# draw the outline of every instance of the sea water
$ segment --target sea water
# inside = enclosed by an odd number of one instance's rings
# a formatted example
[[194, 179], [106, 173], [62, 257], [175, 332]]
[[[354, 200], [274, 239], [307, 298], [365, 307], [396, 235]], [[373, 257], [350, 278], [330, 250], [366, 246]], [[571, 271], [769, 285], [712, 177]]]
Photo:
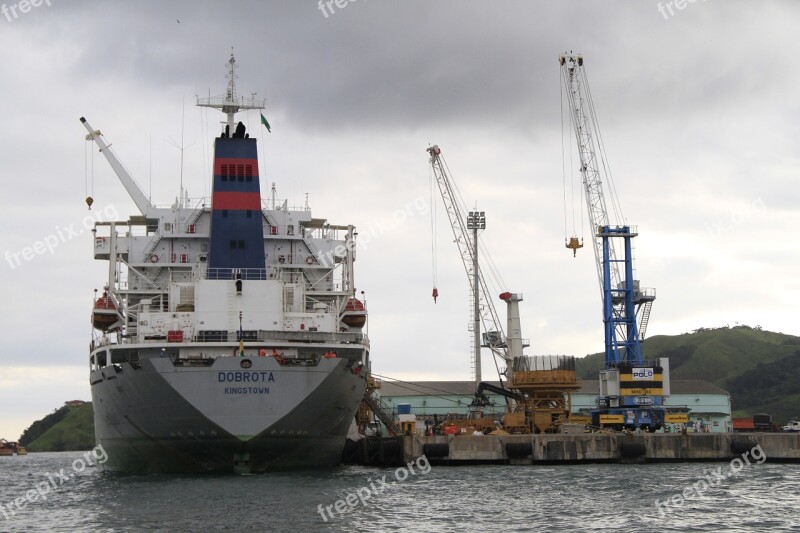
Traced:
[[62, 452], [0, 458], [0, 532], [45, 531], [408, 531], [432, 532], [501, 531], [606, 531], [642, 532], [747, 531], [800, 531], [800, 464], [776, 464], [769, 461], [653, 464], [637, 465], [601, 464], [550, 466], [433, 466], [424, 459], [400, 468], [344, 466], [333, 469], [247, 476], [120, 475], [102, 471], [100, 453]]

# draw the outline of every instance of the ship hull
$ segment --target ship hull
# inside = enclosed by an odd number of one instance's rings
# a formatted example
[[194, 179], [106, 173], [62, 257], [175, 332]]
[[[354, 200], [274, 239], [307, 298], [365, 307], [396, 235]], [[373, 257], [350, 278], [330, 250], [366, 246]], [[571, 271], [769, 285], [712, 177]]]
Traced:
[[112, 471], [131, 473], [255, 473], [287, 469], [332, 467], [339, 463], [346, 437], [364, 392], [366, 381], [347, 359], [322, 359], [315, 367], [284, 367], [271, 357], [235, 357], [223, 356], [206, 366], [178, 366], [168, 358], [146, 358], [134, 363], [124, 362], [93, 370], [91, 376], [96, 438], [108, 457], [105, 468]]

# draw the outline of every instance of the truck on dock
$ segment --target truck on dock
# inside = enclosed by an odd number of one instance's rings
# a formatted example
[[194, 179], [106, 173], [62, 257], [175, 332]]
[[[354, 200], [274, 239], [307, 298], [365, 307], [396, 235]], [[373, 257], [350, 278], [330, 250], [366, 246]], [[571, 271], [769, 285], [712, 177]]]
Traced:
[[792, 420], [794, 421], [789, 421], [787, 425], [783, 426], [780, 431], [787, 432], [800, 432], [800, 421], [796, 420]]
[[777, 431], [777, 425], [773, 423], [771, 414], [761, 413], [751, 416], [753, 417], [736, 417], [732, 419], [734, 432], [768, 432]]

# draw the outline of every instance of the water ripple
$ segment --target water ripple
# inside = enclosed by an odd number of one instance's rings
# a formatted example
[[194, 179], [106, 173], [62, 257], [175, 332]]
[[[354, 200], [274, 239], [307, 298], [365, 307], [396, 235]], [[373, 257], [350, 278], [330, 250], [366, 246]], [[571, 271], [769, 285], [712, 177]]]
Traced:
[[[727, 463], [690, 463], [682, 464], [630, 465], [506, 466], [434, 467], [426, 474], [419, 470], [398, 482], [395, 469], [344, 467], [333, 470], [243, 477], [141, 476], [136, 477], [111, 475], [90, 467], [71, 477], [44, 499], [29, 502], [7, 519], [0, 513], [0, 532], [35, 531], [226, 531], [230, 530], [375, 532], [380, 531], [440, 532], [503, 531], [558, 532], [562, 531], [633, 532], [800, 531], [797, 508], [800, 497], [800, 465], [755, 463], [734, 474]], [[61, 470], [73, 475], [72, 463], [81, 454], [57, 453], [0, 459], [0, 503], [9, 515], [9, 504]]]

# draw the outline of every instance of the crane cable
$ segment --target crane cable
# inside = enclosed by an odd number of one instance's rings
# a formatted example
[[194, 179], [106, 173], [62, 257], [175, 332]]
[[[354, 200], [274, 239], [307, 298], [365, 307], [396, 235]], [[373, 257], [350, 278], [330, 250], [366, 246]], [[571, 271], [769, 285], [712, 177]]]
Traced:
[[437, 186], [432, 166], [429, 166], [429, 184], [431, 221], [431, 242], [432, 264], [432, 272], [433, 290], [432, 295], [434, 299], [434, 303], [436, 303], [438, 296], [438, 283], [437, 276], [438, 272], [437, 253], [436, 217], [436, 210], [435, 191]]
[[85, 170], [84, 168], [85, 180], [85, 197], [89, 197], [88, 180], [88, 141], [85, 141], [84, 159], [84, 163]]
[[607, 178], [609, 194], [611, 200], [612, 208], [617, 219], [617, 223], [621, 224], [625, 222], [619, 201], [616, 186], [611, 171], [604, 144], [591, 93], [591, 89], [585, 67], [580, 70], [583, 73], [584, 85], [587, 95], [587, 101], [592, 125], [594, 129], [594, 137], [597, 141], [599, 158], [604, 170], [604, 174]]
[[562, 168], [562, 186], [563, 204], [564, 226], [564, 238], [566, 243], [568, 238], [567, 219], [566, 190], [565, 152], [564, 133], [564, 121], [563, 117], [564, 113], [563, 94], [564, 91], [563, 76], [560, 76], [560, 113], [561, 135]]
[[[484, 259], [483, 264], [487, 266], [489, 271], [488, 282], [486, 278], [483, 274], [483, 269], [479, 268], [478, 275], [478, 282], [482, 289], [488, 289], [490, 285], [494, 291], [499, 294], [507, 290], [506, 285], [491, 255], [481, 239], [479, 239], [479, 249]], [[456, 210], [463, 213], [467, 212], [466, 205], [456, 182], [452, 177], [452, 174], [443, 155], [439, 153], [439, 159], [441, 164], [441, 168], [453, 190], [452, 199], [455, 205]], [[497, 358], [497, 354], [493, 352], [493, 358], [501, 384], [503, 375], [500, 370]], [[487, 329], [487, 320], [484, 313], [481, 313], [481, 322], [484, 328]], [[434, 198], [436, 192], [432, 185], [432, 199], [431, 203], [435, 205]], [[481, 289], [480, 293], [484, 298], [485, 291]], [[495, 325], [502, 331], [502, 324]], [[490, 300], [486, 305], [493, 306]], [[439, 294], [434, 288], [435, 294]], [[432, 166], [430, 171], [433, 172]]]
[[[93, 203], [94, 185], [94, 152], [90, 145], [95, 141], [91, 136], [87, 136], [85, 143], [85, 159], [84, 163], [85, 169], [85, 196], [87, 205], [90, 211]], [[91, 152], [91, 173], [89, 170], [89, 152]]]
[[[488, 249], [481, 238], [479, 240], [479, 249], [482, 255], [483, 263], [487, 265], [489, 273], [489, 283], [492, 289], [499, 294], [507, 290], [507, 286], [500, 273]], [[443, 155], [439, 155], [447, 174], [450, 178], [450, 182], [455, 193], [454, 202], [458, 203], [459, 210], [463, 213], [469, 212], [456, 182], [452, 177], [452, 174]], [[481, 279], [485, 279], [481, 271], [480, 275]]]
[[[570, 176], [570, 206], [572, 222], [572, 236], [577, 236], [576, 219], [576, 203], [580, 203], [576, 198], [575, 183], [582, 178], [579, 174], [576, 179], [573, 165], [574, 161], [573, 152], [573, 128], [567, 128], [566, 136], [568, 137], [566, 144], [569, 148], [569, 156], [566, 155], [564, 135], [565, 126], [564, 113], [565, 105], [568, 109], [567, 112], [570, 118], [570, 124], [574, 124], [574, 119], [572, 115], [572, 111], [569, 105], [569, 99], [564, 103], [564, 92], [568, 90], [568, 85], [565, 79], [565, 75], [562, 70], [562, 75], [560, 79], [561, 88], [560, 93], [560, 100], [561, 104], [560, 108], [562, 153], [562, 181], [563, 193], [565, 237], [565, 242], [568, 241], [569, 235], [567, 218], [566, 186], [567, 176]], [[580, 238], [583, 243], [585, 233], [583, 217], [583, 209], [577, 208], [580, 214], [581, 224]], [[565, 162], [568, 159], [570, 166], [570, 170], [567, 175]]]
[[[486, 266], [490, 276], [484, 276], [482, 267], [478, 271], [478, 283], [481, 288], [479, 294], [483, 297], [490, 287], [497, 294], [507, 291], [507, 286], [500, 273], [492, 257], [482, 239], [478, 239], [478, 247], [483, 260], [481, 264]], [[455, 193], [453, 200], [457, 205], [459, 210], [463, 213], [468, 211], [456, 181], [452, 178], [452, 174], [443, 155], [440, 155], [440, 159]], [[503, 374], [500, 368], [498, 360], [498, 355], [492, 349], [492, 359], [498, 374], [498, 378], [502, 385]], [[487, 324], [487, 318], [485, 313], [481, 313], [481, 324], [486, 331], [491, 324]], [[502, 332], [502, 324], [497, 323], [494, 327], [499, 328]], [[492, 306], [492, 301], [487, 301], [485, 305]]]

